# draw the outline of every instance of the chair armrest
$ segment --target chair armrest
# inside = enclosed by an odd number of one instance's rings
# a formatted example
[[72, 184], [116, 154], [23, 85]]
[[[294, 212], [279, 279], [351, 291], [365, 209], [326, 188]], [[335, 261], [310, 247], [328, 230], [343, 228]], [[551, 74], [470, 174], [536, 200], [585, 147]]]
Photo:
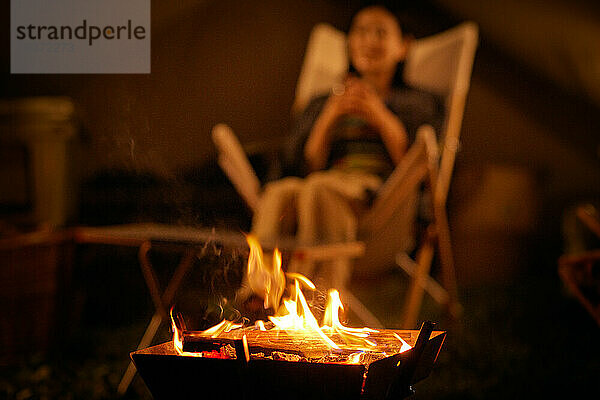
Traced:
[[258, 204], [259, 195], [261, 188], [261, 184], [239, 141], [229, 126], [222, 124], [216, 124], [212, 131], [212, 138], [219, 154], [218, 160], [219, 164], [251, 209], [255, 210]]
[[436, 163], [438, 155], [434, 129], [429, 125], [422, 125], [417, 132], [417, 137], [414, 144], [409, 148], [406, 154], [380, 189], [373, 205], [367, 214], [361, 221], [362, 228], [369, 230], [376, 230], [392, 216], [399, 206], [401, 207], [404, 199], [418, 188], [420, 184], [426, 176], [429, 168], [429, 163]]

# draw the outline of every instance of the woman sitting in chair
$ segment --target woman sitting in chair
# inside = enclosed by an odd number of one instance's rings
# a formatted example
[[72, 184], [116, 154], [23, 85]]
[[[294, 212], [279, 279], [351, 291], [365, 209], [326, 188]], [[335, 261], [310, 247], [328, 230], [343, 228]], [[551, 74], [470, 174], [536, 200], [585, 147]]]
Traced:
[[[357, 240], [357, 215], [368, 206], [370, 195], [375, 193], [383, 181], [400, 161], [413, 140], [418, 127], [426, 122], [438, 129], [444, 115], [440, 100], [434, 95], [405, 85], [402, 78], [403, 66], [409, 43], [403, 36], [398, 20], [390, 11], [380, 5], [363, 8], [354, 17], [348, 34], [349, 72], [344, 84], [334, 88], [331, 94], [313, 99], [296, 122], [289, 147], [288, 161], [309, 176], [304, 179], [291, 177], [267, 184], [253, 221], [253, 232], [261, 241], [273, 243], [283, 236], [295, 235], [300, 245], [308, 246]], [[296, 216], [295, 224], [286, 224], [284, 216], [289, 215], [291, 209]]]

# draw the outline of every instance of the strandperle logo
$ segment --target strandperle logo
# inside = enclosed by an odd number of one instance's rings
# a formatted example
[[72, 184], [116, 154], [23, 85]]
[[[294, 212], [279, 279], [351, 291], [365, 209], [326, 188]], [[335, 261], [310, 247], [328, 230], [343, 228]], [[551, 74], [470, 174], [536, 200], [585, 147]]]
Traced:
[[150, 73], [150, 0], [52, 0], [11, 0], [11, 73]]
[[74, 27], [68, 25], [58, 26], [23, 25], [17, 27], [17, 40], [23, 40], [27, 39], [34, 40], [72, 40], [73, 38], [81, 40], [87, 40], [90, 47], [97, 39], [116, 40], [126, 39], [130, 40], [134, 39], [141, 40], [146, 38], [146, 29], [142, 26], [133, 26], [132, 21], [128, 20], [126, 25], [108, 26], [101, 27], [94, 25], [89, 25], [85, 18], [80, 26]]

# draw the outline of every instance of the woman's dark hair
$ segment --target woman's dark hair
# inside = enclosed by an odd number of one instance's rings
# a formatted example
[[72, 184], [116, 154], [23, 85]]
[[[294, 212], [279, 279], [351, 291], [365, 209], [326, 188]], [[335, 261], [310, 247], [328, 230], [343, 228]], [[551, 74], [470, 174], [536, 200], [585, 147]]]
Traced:
[[[354, 13], [349, 26], [346, 31], [349, 32], [352, 26], [352, 22], [354, 21], [354, 17], [361, 11], [366, 9], [375, 7], [380, 8], [386, 11], [393, 16], [397, 23], [399, 29], [402, 34], [402, 27], [400, 21], [398, 17], [389, 7], [384, 4], [372, 4], [367, 6], [366, 6], [359, 9]], [[396, 70], [392, 79], [391, 84], [392, 87], [397, 88], [406, 86], [403, 78], [404, 66], [404, 62], [402, 61], [397, 64]], [[356, 76], [360, 77], [359, 71], [355, 67], [349, 59], [348, 73]]]

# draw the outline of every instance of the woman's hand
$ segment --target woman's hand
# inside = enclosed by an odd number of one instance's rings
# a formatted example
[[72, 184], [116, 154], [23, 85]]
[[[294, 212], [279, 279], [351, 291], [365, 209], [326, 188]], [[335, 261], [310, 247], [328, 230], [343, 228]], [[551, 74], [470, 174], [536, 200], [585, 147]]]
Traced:
[[359, 78], [351, 77], [346, 80], [343, 92], [339, 94], [330, 97], [331, 101], [336, 109], [337, 115], [345, 115], [352, 114], [357, 115], [373, 126], [379, 126], [387, 109], [381, 98], [372, 87]]
[[355, 77], [346, 78], [345, 84], [335, 88], [332, 94], [328, 99], [322, 111], [322, 116], [331, 122], [335, 122], [341, 117], [345, 115], [357, 115], [372, 125], [378, 125], [382, 115], [385, 111], [386, 107], [378, 94], [367, 84], [360, 79]]
[[343, 86], [342, 88], [335, 88], [340, 91], [329, 96], [319, 115], [315, 121], [312, 128], [304, 148], [304, 156], [310, 171], [325, 169], [330, 150], [333, 128], [338, 120], [344, 115], [349, 114], [350, 106], [345, 95], [345, 90]]
[[337, 88], [328, 99], [315, 123], [305, 146], [304, 153], [308, 165], [311, 171], [319, 170], [325, 168], [330, 149], [332, 129], [337, 121], [344, 115], [356, 115], [362, 118], [379, 132], [393, 162], [397, 164], [405, 153], [407, 145], [407, 137], [405, 128], [401, 121], [386, 107], [381, 97], [372, 87], [358, 77], [351, 77], [346, 80], [343, 88]]
[[340, 96], [338, 107], [340, 113], [358, 115], [375, 128], [380, 135], [394, 163], [397, 164], [403, 156], [406, 150], [408, 141], [405, 127], [398, 117], [387, 108], [381, 96], [367, 83], [359, 78], [354, 77], [347, 80], [344, 93]]

